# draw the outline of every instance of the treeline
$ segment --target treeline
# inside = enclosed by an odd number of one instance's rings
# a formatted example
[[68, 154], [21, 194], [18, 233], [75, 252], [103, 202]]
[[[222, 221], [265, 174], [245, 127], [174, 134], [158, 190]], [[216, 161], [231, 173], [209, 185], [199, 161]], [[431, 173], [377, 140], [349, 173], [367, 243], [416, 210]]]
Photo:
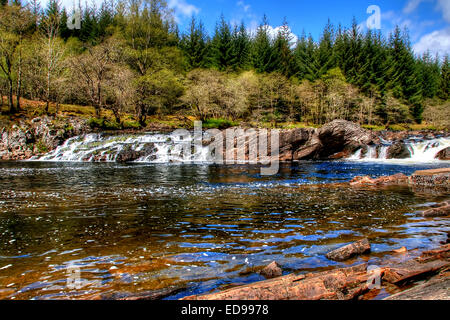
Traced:
[[361, 32], [356, 22], [349, 28], [327, 24], [318, 42], [304, 33], [295, 44], [289, 25], [285, 22], [274, 36], [265, 16], [257, 31], [249, 32], [244, 24], [233, 26], [222, 16], [218, 21], [213, 35], [208, 35], [201, 21], [193, 19], [188, 30], [181, 33], [165, 0], [113, 0], [103, 2], [100, 8], [93, 7], [76, 8], [81, 14], [81, 28], [68, 28], [76, 24], [68, 18], [74, 13], [61, 7], [57, 0], [51, 0], [46, 8], [41, 8], [38, 0], [27, 2], [0, 0], [0, 96], [6, 96], [9, 113], [15, 113], [21, 108], [20, 97], [46, 102], [45, 112], [49, 112], [49, 104], [67, 103], [94, 106], [97, 118], [102, 117], [102, 109], [111, 110], [120, 125], [124, 112], [133, 113], [143, 127], [148, 116], [170, 114], [194, 115], [200, 119], [219, 118], [267, 121], [299, 121], [317, 124], [340, 118], [367, 124], [411, 122], [421, 122], [427, 99], [449, 100], [449, 57], [434, 57], [427, 53], [417, 57], [413, 52], [407, 31], [397, 27], [387, 39], [378, 31]]

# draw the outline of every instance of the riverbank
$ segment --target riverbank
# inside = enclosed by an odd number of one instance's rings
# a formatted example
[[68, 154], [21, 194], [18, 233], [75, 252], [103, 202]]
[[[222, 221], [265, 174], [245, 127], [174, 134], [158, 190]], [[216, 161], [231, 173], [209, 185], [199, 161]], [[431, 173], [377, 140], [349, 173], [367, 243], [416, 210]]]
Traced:
[[[279, 151], [278, 160], [283, 161], [316, 160], [333, 160], [347, 158], [357, 160], [366, 158], [371, 159], [406, 159], [415, 156], [417, 161], [450, 160], [450, 133], [446, 131], [379, 131], [365, 129], [354, 123], [342, 120], [336, 120], [319, 128], [303, 128], [279, 129]], [[152, 139], [143, 139], [150, 142], [142, 146], [138, 142], [140, 136], [159, 133], [168, 135], [164, 140], [171, 142], [170, 134], [180, 123], [171, 125], [158, 122], [150, 123], [146, 129], [132, 128], [111, 131], [98, 128], [89, 119], [74, 116], [63, 118], [40, 116], [27, 121], [21, 120], [9, 127], [0, 128], [0, 160], [25, 160], [34, 157], [40, 157], [60, 147], [69, 139], [78, 136], [80, 141], [89, 134], [96, 133], [97, 137], [89, 138], [85, 147], [89, 148], [92, 139], [96, 140], [92, 152], [83, 156], [77, 161], [95, 161], [100, 162], [109, 161], [130, 162], [140, 159], [147, 159], [154, 158], [155, 146]], [[99, 148], [108, 141], [118, 140], [122, 145], [125, 143], [129, 146], [116, 151]], [[250, 158], [247, 143], [243, 145], [233, 141], [236, 153], [243, 153], [246, 159]], [[223, 129], [221, 132], [224, 145], [228, 147], [227, 135]], [[421, 150], [414, 150], [413, 144], [422, 142], [426, 145], [418, 147]], [[189, 119], [183, 119], [186, 128], [194, 122]], [[212, 139], [203, 142], [203, 147], [208, 147]], [[250, 129], [244, 124], [239, 129]]]

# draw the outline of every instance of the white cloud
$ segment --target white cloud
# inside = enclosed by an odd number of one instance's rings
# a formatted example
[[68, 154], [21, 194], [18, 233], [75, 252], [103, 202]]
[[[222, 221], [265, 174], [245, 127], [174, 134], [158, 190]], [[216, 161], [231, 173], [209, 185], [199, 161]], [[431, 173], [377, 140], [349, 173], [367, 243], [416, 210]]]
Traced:
[[173, 9], [175, 10], [175, 14], [178, 21], [180, 15], [184, 17], [189, 17], [193, 15], [198, 14], [201, 10], [194, 5], [187, 3], [186, 0], [169, 0], [168, 2], [168, 6]]
[[[273, 27], [269, 25], [268, 27], [267, 25], [267, 31], [269, 35], [272, 39], [275, 39], [281, 30], [282, 30], [283, 26]], [[290, 28], [289, 29], [289, 36], [291, 39], [290, 45], [293, 47], [297, 44], [298, 40], [298, 36], [292, 32]]]
[[421, 3], [428, 0], [409, 0], [403, 10], [403, 11], [405, 14], [409, 14], [416, 10]]
[[450, 1], [448, 0], [438, 0], [438, 6], [437, 4], [438, 9], [442, 11], [443, 17], [447, 22], [450, 22]]
[[446, 54], [450, 54], [450, 27], [440, 30], [436, 30], [430, 33], [423, 36], [413, 47], [414, 51], [418, 54], [422, 54], [428, 50], [434, 55], [437, 53], [441, 58]]
[[251, 6], [245, 3], [245, 2], [241, 0], [237, 2], [237, 6], [241, 8], [245, 13], [249, 12], [251, 8]]

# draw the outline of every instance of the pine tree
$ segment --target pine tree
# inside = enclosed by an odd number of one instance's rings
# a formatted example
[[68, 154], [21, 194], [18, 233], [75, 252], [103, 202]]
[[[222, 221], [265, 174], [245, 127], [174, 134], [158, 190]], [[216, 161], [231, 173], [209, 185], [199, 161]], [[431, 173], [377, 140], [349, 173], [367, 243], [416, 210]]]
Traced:
[[191, 20], [190, 29], [188, 34], [184, 34], [180, 42], [180, 47], [183, 51], [187, 60], [190, 69], [203, 68], [207, 66], [208, 62], [208, 38], [203, 25], [201, 21], [197, 24], [195, 17], [193, 16]]
[[229, 69], [233, 64], [234, 57], [233, 56], [233, 45], [231, 28], [229, 24], [222, 15], [218, 24], [217, 23], [215, 34], [212, 41], [212, 59], [213, 67], [223, 71]]
[[449, 56], [448, 53], [445, 57], [441, 67], [441, 73], [439, 89], [439, 97], [445, 100], [449, 100], [450, 86], [450, 65]]
[[336, 66], [336, 60], [333, 48], [334, 40], [334, 33], [333, 26], [329, 20], [322, 34], [314, 59], [313, 63], [315, 64], [316, 72], [314, 76], [315, 79], [319, 79], [324, 75], [330, 70]]
[[112, 30], [108, 29], [113, 25], [114, 19], [114, 12], [107, 0], [104, 0], [101, 6], [100, 11], [98, 16], [97, 31], [97, 37], [99, 37], [101, 41], [102, 40], [111, 35], [112, 31]]
[[423, 95], [424, 97], [431, 98], [437, 95], [439, 88], [440, 72], [439, 59], [438, 57], [432, 58], [429, 51], [423, 54], [421, 58], [419, 58], [418, 63], [419, 73], [420, 77], [419, 80], [421, 83]]
[[295, 66], [294, 56], [291, 47], [292, 39], [291, 31], [286, 20], [285, 20], [278, 33], [273, 45], [272, 56], [271, 62], [269, 68], [270, 71], [277, 71], [288, 77], [290, 77], [296, 73]]
[[297, 73], [296, 75], [299, 80], [306, 79], [313, 81], [316, 73], [317, 73], [317, 69], [313, 68], [315, 67], [313, 61], [315, 54], [316, 47], [313, 39], [311, 35], [307, 38], [304, 32], [303, 33], [297, 44], [294, 52], [294, 56], [296, 65], [295, 69]]
[[250, 46], [251, 42], [243, 21], [238, 28], [237, 25], [234, 29], [232, 40], [232, 50], [233, 60], [232, 69], [236, 71], [239, 70], [246, 70], [250, 65]]
[[264, 16], [263, 21], [258, 28], [257, 32], [252, 44], [252, 51], [251, 55], [252, 63], [257, 72], [261, 73], [270, 71], [269, 69], [272, 57], [272, 45], [269, 33], [268, 32], [269, 24], [268, 20], [266, 16]]
[[[366, 79], [360, 79], [364, 65], [367, 64], [365, 68], [370, 68], [370, 63], [363, 54], [363, 40], [360, 32], [359, 27], [355, 18], [353, 18], [352, 25], [351, 29], [343, 35], [344, 48], [343, 57], [343, 70], [345, 74], [348, 81], [353, 84], [358, 84], [360, 85], [364, 83]], [[367, 51], [370, 50], [371, 39], [367, 39], [369, 46], [365, 48]]]

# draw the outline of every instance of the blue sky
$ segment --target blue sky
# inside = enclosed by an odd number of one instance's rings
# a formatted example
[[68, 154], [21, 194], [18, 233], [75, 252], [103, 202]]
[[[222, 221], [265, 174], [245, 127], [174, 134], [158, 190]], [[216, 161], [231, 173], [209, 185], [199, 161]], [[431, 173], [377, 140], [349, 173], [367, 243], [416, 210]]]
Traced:
[[[300, 35], [304, 29], [306, 33], [311, 33], [317, 40], [329, 17], [334, 24], [341, 23], [346, 26], [350, 25], [354, 15], [363, 29], [366, 25], [366, 20], [371, 16], [367, 12], [367, 8], [371, 5], [378, 5], [381, 11], [381, 29], [386, 35], [393, 29], [396, 24], [408, 28], [415, 51], [421, 53], [429, 49], [434, 53], [444, 54], [450, 52], [450, 0], [280, 0], [276, 1], [272, 0], [167, 0], [170, 7], [174, 8], [177, 20], [182, 31], [186, 29], [192, 15], [198, 16], [204, 23], [208, 32], [212, 33], [216, 22], [223, 12], [226, 19], [234, 23], [244, 21], [248, 28], [254, 30], [261, 21], [264, 14], [268, 16], [270, 24], [274, 30], [283, 23], [285, 16], [294, 34]], [[72, 4], [73, 0], [62, 0], [62, 3]], [[100, 3], [102, 0], [93, 0]]]

